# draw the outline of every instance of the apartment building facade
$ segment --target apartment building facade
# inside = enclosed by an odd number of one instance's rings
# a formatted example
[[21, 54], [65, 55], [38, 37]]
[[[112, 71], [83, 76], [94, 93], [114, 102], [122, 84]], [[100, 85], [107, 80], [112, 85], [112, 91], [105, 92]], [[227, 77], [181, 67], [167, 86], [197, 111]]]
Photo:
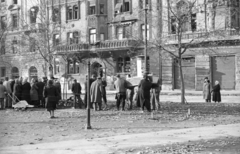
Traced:
[[[188, 8], [192, 6], [191, 12], [188, 13], [188, 21], [184, 21], [182, 24], [182, 33], [180, 37], [179, 36], [177, 32], [178, 25], [172, 11], [173, 6], [168, 1], [164, 1], [164, 11], [163, 9], [164, 17], [167, 22], [163, 22], [163, 35], [167, 36], [167, 43], [170, 45], [177, 45], [179, 42], [179, 38], [181, 38], [182, 45], [190, 46], [188, 50], [182, 55], [183, 72], [185, 83], [185, 88], [192, 90], [202, 90], [203, 78], [208, 77], [213, 85], [216, 80], [219, 81], [223, 90], [240, 90], [240, 72], [239, 74], [240, 66], [240, 35], [239, 31], [240, 23], [240, 11], [239, 0], [224, 0], [206, 1], [202, 0], [194, 1], [181, 0], [174, 3], [177, 8], [184, 7]], [[179, 64], [179, 59], [172, 57], [164, 60], [162, 68], [163, 89], [180, 89], [181, 85], [179, 69], [178, 62]], [[191, 44], [191, 41], [196, 43]]]
[[[36, 49], [34, 45], [34, 41], [30, 40], [26, 35], [26, 33], [30, 32], [33, 26], [35, 30], [39, 29], [41, 21], [40, 10], [41, 5], [40, 1], [14, 0], [0, 0], [0, 10], [1, 24], [0, 33], [1, 37], [0, 68], [0, 76], [2, 80], [6, 76], [13, 79], [18, 78], [19, 76], [32, 78], [36, 78], [41, 76], [45, 76], [46, 72], [46, 66], [44, 61], [38, 53], [37, 55]], [[34, 31], [37, 33], [39, 31]]]

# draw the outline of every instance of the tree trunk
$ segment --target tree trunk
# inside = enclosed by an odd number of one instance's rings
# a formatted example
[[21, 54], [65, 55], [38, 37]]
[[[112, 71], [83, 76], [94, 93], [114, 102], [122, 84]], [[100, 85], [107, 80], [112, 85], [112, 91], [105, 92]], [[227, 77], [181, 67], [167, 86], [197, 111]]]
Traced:
[[49, 66], [49, 75], [48, 73], [50, 80], [53, 76], [53, 67], [50, 63]]
[[182, 60], [183, 59], [179, 58], [179, 68], [180, 72], [181, 86], [181, 103], [184, 104], [185, 104], [185, 87], [183, 74], [182, 67]]

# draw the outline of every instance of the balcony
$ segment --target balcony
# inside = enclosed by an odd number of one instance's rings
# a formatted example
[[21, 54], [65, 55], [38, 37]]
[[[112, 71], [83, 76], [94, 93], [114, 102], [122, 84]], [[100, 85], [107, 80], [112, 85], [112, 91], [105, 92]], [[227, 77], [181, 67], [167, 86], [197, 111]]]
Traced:
[[[183, 43], [187, 43], [188, 41], [195, 40], [215, 41], [222, 40], [230, 40], [239, 39], [240, 37], [240, 31], [235, 29], [230, 29], [226, 30], [219, 30], [207, 32], [197, 32], [187, 33], [183, 33], [181, 38]], [[176, 34], [172, 34], [166, 37], [166, 38], [169, 44], [174, 43], [176, 43], [178, 39], [178, 35]]]
[[97, 42], [93, 45], [84, 43], [82, 44], [65, 45], [57, 46], [55, 50], [56, 52], [56, 54], [68, 54], [82, 52], [89, 51], [96, 52], [113, 51], [120, 51], [129, 50], [131, 49], [136, 50], [141, 48], [141, 46], [139, 42], [135, 40], [105, 40], [107, 41]]

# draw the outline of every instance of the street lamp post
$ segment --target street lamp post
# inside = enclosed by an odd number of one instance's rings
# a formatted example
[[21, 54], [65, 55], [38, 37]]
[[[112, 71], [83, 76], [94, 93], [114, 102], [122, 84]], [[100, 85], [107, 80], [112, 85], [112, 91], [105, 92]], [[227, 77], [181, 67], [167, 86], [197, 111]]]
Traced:
[[86, 129], [91, 129], [92, 128], [90, 122], [90, 59], [88, 59], [88, 72], [87, 87], [87, 92], [86, 90], [87, 94], [87, 122]]
[[148, 46], [147, 41], [147, 36], [148, 38], [147, 33], [147, 15], [148, 7], [149, 3], [148, 5], [147, 2], [149, 0], [145, 0], [145, 7], [144, 12], [145, 10], [144, 16], [145, 14], [144, 18], [145, 16], [144, 20], [145, 38], [144, 42], [145, 42], [144, 54], [145, 66], [145, 73], [148, 74], [149, 72], [148, 65], [147, 54], [148, 56], [147, 51], [147, 44]]

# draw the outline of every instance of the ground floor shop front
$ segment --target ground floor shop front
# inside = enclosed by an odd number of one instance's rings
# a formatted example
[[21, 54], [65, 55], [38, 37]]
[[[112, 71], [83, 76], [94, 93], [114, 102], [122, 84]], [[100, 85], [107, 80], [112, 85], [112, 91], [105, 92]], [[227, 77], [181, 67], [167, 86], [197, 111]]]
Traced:
[[[232, 47], [230, 48], [219, 48], [216, 52], [209, 54], [199, 54], [201, 49], [197, 49], [193, 52], [185, 54], [182, 59], [182, 63], [183, 75], [185, 83], [185, 88], [191, 90], [202, 90], [203, 81], [205, 77], [208, 77], [213, 87], [215, 80], [219, 81], [221, 86], [222, 90], [240, 90], [240, 47]], [[162, 73], [163, 89], [169, 89], [167, 90], [176, 89], [181, 89], [181, 83], [179, 69], [178, 60], [173, 58], [169, 58], [164, 60], [162, 67]]]

